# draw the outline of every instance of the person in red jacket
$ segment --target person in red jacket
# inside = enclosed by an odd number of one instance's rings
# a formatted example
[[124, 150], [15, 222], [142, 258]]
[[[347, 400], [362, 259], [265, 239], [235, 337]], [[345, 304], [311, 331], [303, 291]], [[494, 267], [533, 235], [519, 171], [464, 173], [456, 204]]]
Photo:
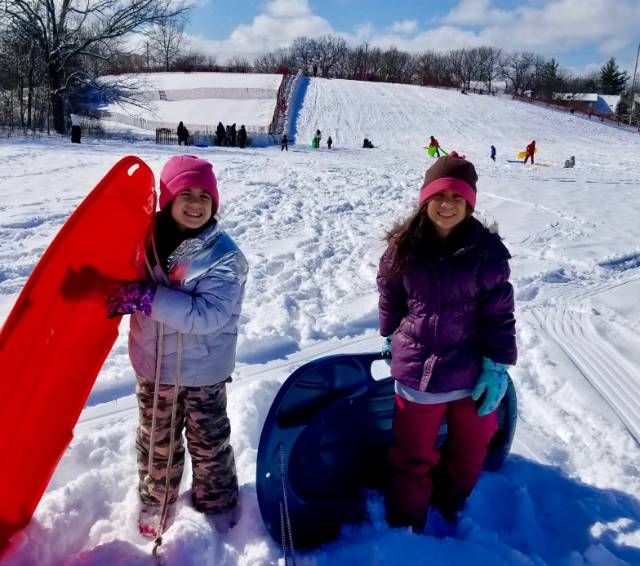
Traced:
[[531, 158], [531, 163], [534, 164], [534, 156], [536, 149], [535, 144], [535, 140], [533, 140], [530, 144], [526, 146], [526, 154], [524, 162], [526, 164], [528, 159]]
[[435, 154], [438, 157], [440, 157], [440, 153], [439, 148], [440, 148], [438, 140], [433, 137], [435, 136], [430, 136], [430, 142], [428, 147], [436, 147]]

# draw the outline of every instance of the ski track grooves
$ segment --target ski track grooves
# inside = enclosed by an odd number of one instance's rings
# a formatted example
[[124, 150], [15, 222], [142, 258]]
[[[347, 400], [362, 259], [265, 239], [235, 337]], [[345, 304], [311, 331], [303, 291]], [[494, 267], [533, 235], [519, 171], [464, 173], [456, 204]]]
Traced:
[[533, 315], [542, 328], [546, 329], [551, 337], [595, 390], [604, 398], [635, 440], [640, 446], [640, 425], [637, 418], [640, 413], [640, 380], [637, 372], [616, 350], [599, 336], [588, 315], [574, 310], [570, 307], [558, 307], [533, 311]]

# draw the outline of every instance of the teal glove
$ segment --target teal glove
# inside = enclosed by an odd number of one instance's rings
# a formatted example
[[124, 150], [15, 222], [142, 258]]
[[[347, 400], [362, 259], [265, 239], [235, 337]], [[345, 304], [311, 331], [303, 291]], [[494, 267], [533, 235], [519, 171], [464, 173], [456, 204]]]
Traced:
[[508, 375], [506, 371], [507, 366], [504, 364], [496, 363], [484, 356], [482, 366], [482, 371], [472, 392], [471, 396], [474, 401], [478, 401], [484, 394], [484, 399], [476, 411], [479, 416], [485, 416], [496, 410], [505, 394], [508, 386]]
[[392, 336], [388, 336], [384, 338], [384, 343], [381, 350], [381, 354], [385, 361], [390, 367], [391, 363], [391, 348]]

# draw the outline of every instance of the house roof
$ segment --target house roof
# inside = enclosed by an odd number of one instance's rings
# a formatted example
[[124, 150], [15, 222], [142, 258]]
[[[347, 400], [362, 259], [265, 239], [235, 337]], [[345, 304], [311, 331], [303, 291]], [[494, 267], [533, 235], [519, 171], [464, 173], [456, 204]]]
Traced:
[[561, 100], [569, 101], [571, 100], [581, 102], [597, 102], [599, 94], [595, 93], [554, 93], [554, 98]]

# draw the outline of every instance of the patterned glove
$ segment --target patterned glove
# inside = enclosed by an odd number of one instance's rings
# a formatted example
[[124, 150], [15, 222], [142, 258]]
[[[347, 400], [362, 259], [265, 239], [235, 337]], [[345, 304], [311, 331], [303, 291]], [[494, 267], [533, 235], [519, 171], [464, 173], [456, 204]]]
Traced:
[[505, 394], [508, 386], [508, 375], [506, 371], [507, 366], [504, 364], [496, 363], [484, 356], [482, 366], [482, 371], [472, 392], [471, 396], [474, 401], [478, 401], [484, 394], [484, 398], [477, 410], [478, 416], [485, 416], [496, 410]]
[[151, 307], [157, 286], [153, 283], [138, 281], [131, 281], [129, 282], [124, 282], [115, 287], [107, 301], [107, 309], [109, 319], [118, 315], [131, 314], [137, 312], [141, 312], [147, 315], [151, 315]]
[[391, 363], [391, 348], [392, 336], [384, 337], [384, 342], [381, 350], [381, 354], [385, 361], [390, 367]]

